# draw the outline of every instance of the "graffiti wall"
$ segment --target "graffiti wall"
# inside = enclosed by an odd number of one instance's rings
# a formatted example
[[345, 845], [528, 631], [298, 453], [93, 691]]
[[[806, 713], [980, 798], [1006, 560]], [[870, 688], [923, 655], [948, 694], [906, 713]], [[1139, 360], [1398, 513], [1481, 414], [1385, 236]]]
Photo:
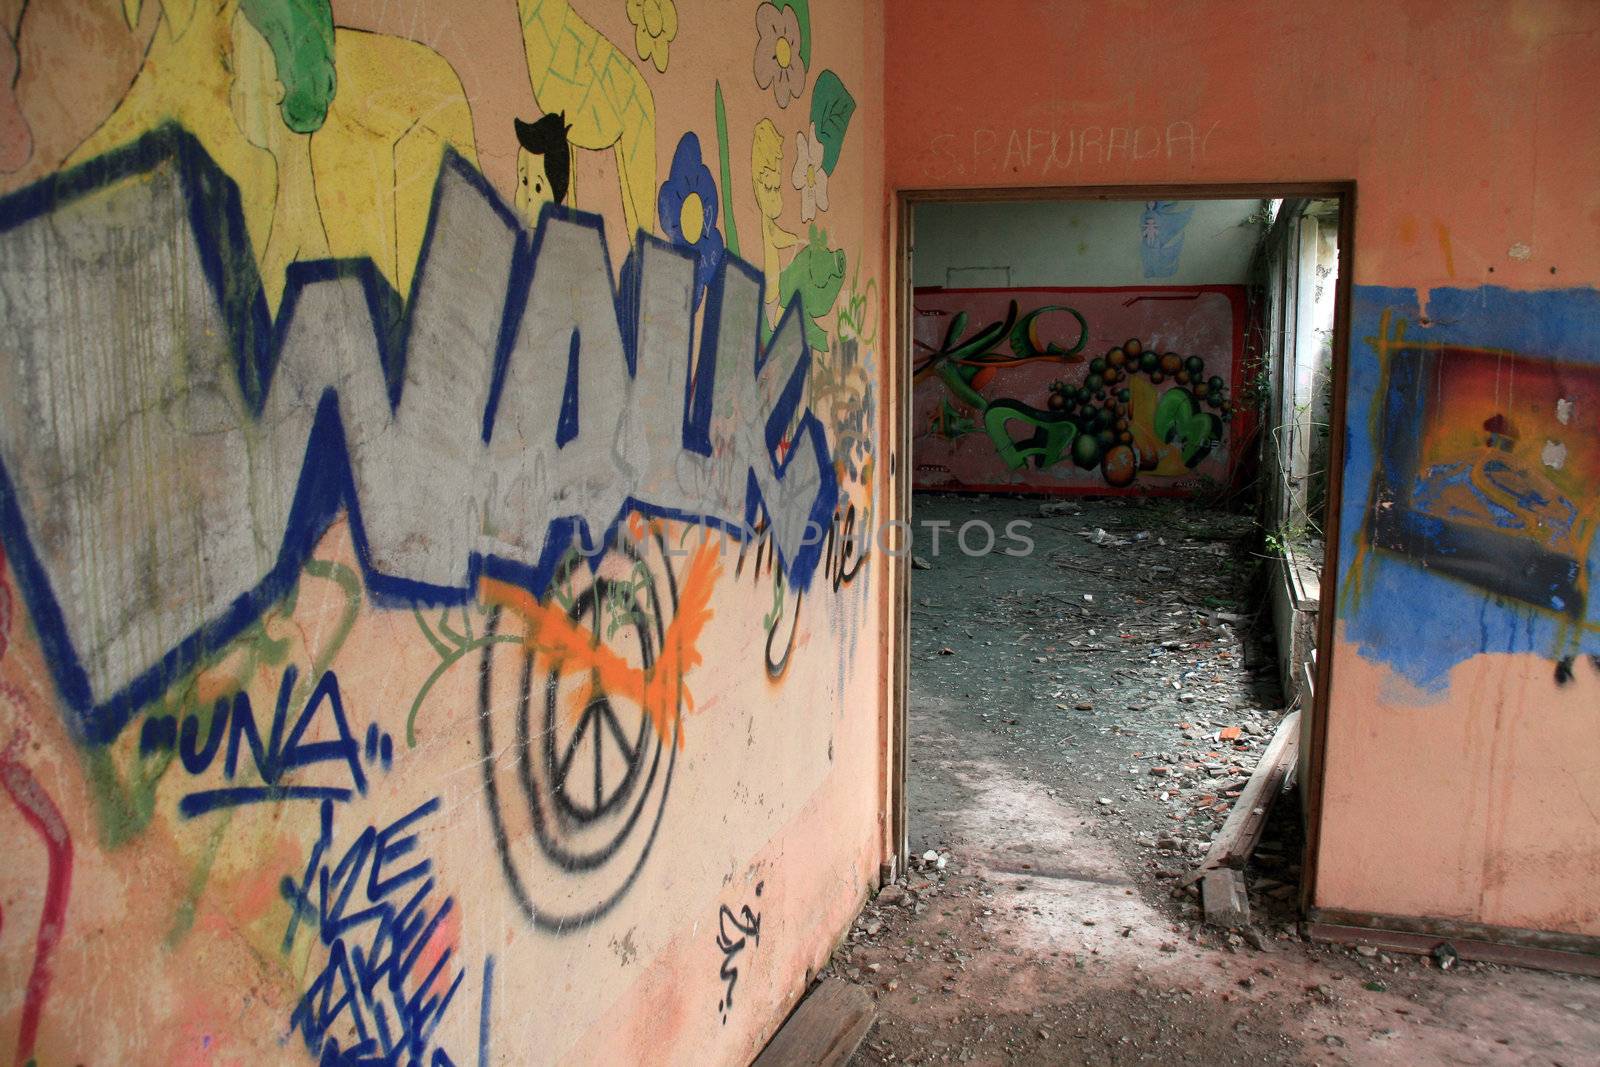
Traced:
[[687, 1062], [744, 1062], [782, 1018], [877, 872], [879, 743], [875, 575], [868, 537], [882, 495], [878, 413], [881, 248], [877, 20], [828, 0], [714, 5], [692, 0], [329, 3], [325, 0], [67, 0], [18, 8], [3, 25], [10, 70], [0, 111], [0, 829], [0, 1058], [25, 1063], [618, 1063], [647, 1043]]
[[[1591, 871], [1595, 848], [1589, 807], [1600, 786], [1589, 756], [1600, 741], [1594, 698], [1600, 686], [1600, 610], [1589, 587], [1600, 563], [1595, 531], [1600, 475], [1600, 364], [1593, 343], [1600, 330], [1600, 297], [1592, 288], [1523, 292], [1494, 287], [1433, 289], [1425, 300], [1413, 289], [1361, 286], [1355, 294], [1345, 498], [1342, 511], [1338, 610], [1345, 644], [1335, 685], [1371, 690], [1387, 708], [1408, 712], [1397, 728], [1417, 739], [1413, 746], [1372, 746], [1339, 727], [1330, 735], [1329, 774], [1341, 773], [1337, 796], [1353, 789], [1425, 790], [1450, 807], [1425, 825], [1399, 825], [1366, 848], [1395, 863], [1420, 853], [1446, 874], [1435, 891], [1452, 907], [1503, 925], [1584, 934], [1600, 933], [1600, 907], [1563, 900], [1558, 887]], [[1329, 875], [1346, 898], [1371, 906], [1392, 881], [1338, 869]], [[1505, 790], [1458, 793], [1445, 784], [1499, 776], [1554, 786], [1551, 798]], [[1450, 711], [1451, 700], [1464, 697], [1489, 712], [1487, 723], [1463, 722]], [[1334, 846], [1346, 848], [1358, 829], [1341, 820], [1330, 828]], [[1583, 818], [1567, 818], [1563, 796]]]
[[917, 288], [913, 343], [915, 485], [919, 488], [974, 489], [1060, 493], [1192, 494], [1227, 487], [1247, 437], [1245, 406], [1236, 403], [1243, 350], [1245, 302], [1243, 286], [1135, 288], [957, 289]]

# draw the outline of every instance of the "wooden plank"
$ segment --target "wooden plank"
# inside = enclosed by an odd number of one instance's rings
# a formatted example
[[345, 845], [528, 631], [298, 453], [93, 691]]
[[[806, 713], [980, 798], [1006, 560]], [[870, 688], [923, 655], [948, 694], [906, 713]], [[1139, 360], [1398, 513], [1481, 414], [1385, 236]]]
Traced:
[[1227, 928], [1248, 926], [1250, 922], [1250, 908], [1246, 886], [1241, 872], [1232, 868], [1220, 867], [1206, 871], [1202, 884], [1202, 894], [1206, 920], [1209, 924]]
[[1199, 866], [1184, 879], [1185, 886], [1198, 881], [1210, 870], [1225, 867], [1238, 868], [1243, 866], [1259, 840], [1274, 801], [1283, 788], [1286, 778], [1297, 762], [1300, 712], [1296, 711], [1285, 717], [1267, 746], [1255, 770]]
[[840, 979], [832, 978], [820, 983], [806, 996], [753, 1063], [754, 1067], [840, 1067], [850, 1059], [872, 1025], [876, 1011], [875, 1003], [865, 989]]
[[[1474, 938], [1470, 936], [1445, 936], [1441, 933], [1421, 933], [1367, 925], [1351, 925], [1321, 921], [1315, 913], [1305, 927], [1307, 936], [1313, 940], [1355, 945], [1366, 944], [1388, 951], [1427, 956], [1444, 941], [1448, 941], [1460, 958], [1503, 965], [1558, 971], [1600, 978], [1600, 949], [1595, 938], [1587, 938], [1589, 945], [1580, 951]], [[1495, 930], [1491, 927], [1476, 927], [1439, 920], [1435, 923], [1440, 927], [1459, 926], [1472, 931]]]

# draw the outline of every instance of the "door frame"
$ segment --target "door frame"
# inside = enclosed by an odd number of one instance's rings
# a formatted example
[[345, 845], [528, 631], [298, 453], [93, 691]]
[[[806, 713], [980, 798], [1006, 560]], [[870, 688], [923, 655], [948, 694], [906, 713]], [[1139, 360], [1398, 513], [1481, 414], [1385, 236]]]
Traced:
[[[911, 521], [911, 486], [914, 469], [911, 432], [914, 217], [918, 204], [1070, 201], [1274, 199], [1333, 199], [1339, 201], [1339, 267], [1336, 279], [1331, 389], [1329, 471], [1324, 520], [1325, 551], [1317, 623], [1317, 653], [1308, 728], [1301, 738], [1309, 747], [1306, 781], [1302, 783], [1306, 828], [1300, 899], [1303, 914], [1315, 904], [1321, 818], [1325, 788], [1325, 750], [1331, 695], [1334, 633], [1350, 349], [1351, 290], [1355, 267], [1356, 184], [1352, 179], [1309, 182], [1176, 183], [988, 188], [901, 189], [893, 192], [889, 219], [891, 255], [887, 290], [889, 335], [885, 400], [890, 463], [886, 465], [887, 524]], [[888, 586], [885, 602], [885, 727], [884, 776], [887, 808], [880, 875], [887, 879], [907, 869], [909, 841], [906, 788], [909, 711], [910, 545], [886, 557]]]

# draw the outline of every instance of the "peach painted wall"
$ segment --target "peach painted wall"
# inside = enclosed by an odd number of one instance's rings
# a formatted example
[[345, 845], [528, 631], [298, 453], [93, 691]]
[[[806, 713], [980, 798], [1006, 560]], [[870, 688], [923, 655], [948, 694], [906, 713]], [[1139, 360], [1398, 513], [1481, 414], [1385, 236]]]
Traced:
[[848, 0], [494, 0], [62, 2], [0, 5], [0, 842], [0, 1059], [20, 1064], [491, 1063], [745, 1063], [787, 1014], [875, 881], [882, 850], [881, 571], [863, 544], [885, 489], [876, 377], [882, 244], [882, 25]]
[[[1586, 401], [1600, 350], [1600, 68], [1600, 7], [1584, 2], [1235, 2], [1078, 4], [891, 0], [886, 69], [888, 189], [1353, 179], [1357, 186], [1350, 400], [1324, 815], [1317, 906], [1600, 935], [1594, 880], [1600, 872], [1600, 670], [1591, 665], [1600, 615], [1590, 598], [1597, 493], [1586, 463], [1600, 440], [1600, 411]], [[1502, 359], [1503, 377], [1441, 410], [1425, 388], [1488, 359]], [[1493, 440], [1484, 424], [1499, 414], [1518, 428]], [[1456, 469], [1472, 477], [1445, 488]]]

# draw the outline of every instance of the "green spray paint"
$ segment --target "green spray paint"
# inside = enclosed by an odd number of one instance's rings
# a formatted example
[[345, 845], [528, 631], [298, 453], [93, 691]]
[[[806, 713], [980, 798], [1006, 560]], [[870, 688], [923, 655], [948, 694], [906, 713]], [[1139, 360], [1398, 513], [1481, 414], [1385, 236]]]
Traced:
[[284, 123], [292, 132], [312, 134], [322, 126], [336, 91], [334, 28], [329, 0], [241, 0], [240, 10], [267, 42], [274, 56], [278, 78], [285, 90], [280, 109]]
[[741, 253], [733, 205], [729, 142], [725, 103], [719, 81], [715, 85], [715, 114], [718, 138], [719, 160], [719, 172], [721, 187], [722, 210], [727, 250], [737, 257]]

